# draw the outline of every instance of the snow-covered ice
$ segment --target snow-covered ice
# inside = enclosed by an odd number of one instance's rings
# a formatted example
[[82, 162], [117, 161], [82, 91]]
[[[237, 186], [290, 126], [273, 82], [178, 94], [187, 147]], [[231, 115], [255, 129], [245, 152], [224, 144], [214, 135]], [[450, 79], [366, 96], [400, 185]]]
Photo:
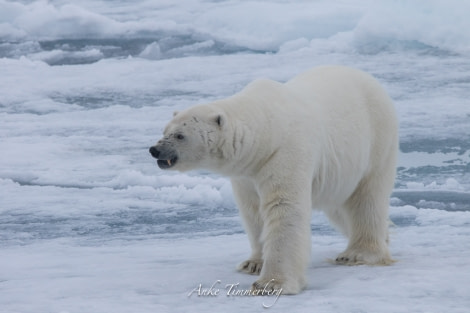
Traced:
[[[469, 3], [462, 1], [294, 1], [206, 1], [198, 0], [164, 1], [94, 0], [0, 1], [0, 312], [9, 312], [245, 312], [443, 312], [470, 312], [470, 155], [470, 34]], [[265, 297], [227, 296], [226, 284], [239, 284], [239, 289], [248, 289], [255, 277], [237, 273], [234, 266], [248, 256], [249, 248], [232, 196], [229, 182], [224, 178], [200, 171], [185, 174], [159, 171], [147, 150], [159, 137], [173, 111], [234, 94], [255, 78], [264, 77], [284, 81], [307, 68], [325, 64], [341, 64], [360, 68], [376, 76], [394, 99], [400, 121], [400, 157], [395, 191], [391, 200], [391, 253], [398, 262], [388, 267], [340, 267], [327, 262], [343, 250], [347, 241], [330, 227], [324, 215], [316, 212], [312, 219], [312, 259], [308, 272], [308, 289], [296, 296]], [[210, 288], [220, 289], [218, 296], [188, 296], [196, 287]]]

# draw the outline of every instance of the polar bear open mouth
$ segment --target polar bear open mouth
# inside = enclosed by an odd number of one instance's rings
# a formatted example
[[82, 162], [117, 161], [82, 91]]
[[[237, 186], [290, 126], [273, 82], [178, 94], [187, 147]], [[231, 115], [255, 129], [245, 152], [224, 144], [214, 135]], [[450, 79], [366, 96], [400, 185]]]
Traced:
[[176, 163], [178, 159], [177, 157], [173, 157], [173, 158], [165, 160], [161, 159], [159, 159], [158, 158], [157, 163], [159, 167], [159, 168], [163, 169], [167, 169], [173, 167]]

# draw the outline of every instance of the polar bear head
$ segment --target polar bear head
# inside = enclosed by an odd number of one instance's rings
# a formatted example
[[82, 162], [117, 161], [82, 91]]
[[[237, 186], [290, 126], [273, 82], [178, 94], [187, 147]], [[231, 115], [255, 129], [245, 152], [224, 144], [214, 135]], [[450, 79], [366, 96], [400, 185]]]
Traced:
[[216, 160], [221, 158], [220, 148], [223, 143], [224, 130], [226, 122], [226, 115], [218, 109], [212, 107], [208, 105], [200, 105], [186, 110], [182, 112], [175, 112], [173, 118], [164, 129], [163, 137], [154, 146], [150, 147], [149, 152], [157, 161], [158, 166], [162, 169], [169, 169], [181, 171], [186, 171], [196, 169], [213, 169], [214, 165], [218, 163]]

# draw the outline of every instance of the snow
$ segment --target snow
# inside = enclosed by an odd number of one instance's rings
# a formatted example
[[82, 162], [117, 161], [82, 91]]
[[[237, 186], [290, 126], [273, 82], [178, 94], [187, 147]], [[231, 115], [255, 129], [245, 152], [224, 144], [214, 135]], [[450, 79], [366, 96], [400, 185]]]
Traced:
[[[470, 21], [467, 17], [468, 4], [460, 1], [298, 1], [88, 1], [0, 1], [0, 210], [0, 312], [191, 312], [216, 311], [331, 312], [469, 312], [470, 296], [467, 286], [470, 279], [470, 108], [467, 101], [470, 96]], [[160, 171], [148, 153], [174, 111], [234, 94], [252, 80], [261, 77], [284, 81], [311, 67], [326, 64], [342, 64], [359, 68], [374, 74], [394, 98], [400, 122], [400, 156], [397, 179], [391, 203], [391, 254], [398, 262], [388, 267], [339, 267], [328, 262], [345, 248], [347, 241], [332, 229], [323, 215], [316, 212], [312, 219], [312, 259], [307, 273], [308, 289], [299, 295], [274, 297], [227, 296], [226, 284], [238, 284], [240, 290], [247, 289], [256, 277], [235, 272], [235, 265], [249, 256], [249, 245], [236, 209], [228, 179], [204, 172], [178, 173]], [[197, 287], [208, 288], [213, 285], [220, 290], [218, 296], [187, 295]]]
[[[466, 286], [470, 278], [468, 259], [470, 228], [470, 212], [462, 212], [458, 214], [427, 209], [419, 210], [413, 207], [401, 207], [392, 209], [392, 218], [407, 218], [407, 224], [392, 229], [391, 250], [398, 263], [387, 267], [343, 267], [330, 264], [328, 260], [345, 247], [346, 241], [334, 232], [315, 231], [315, 227], [327, 227], [323, 216], [315, 216], [314, 228], [312, 260], [307, 272], [309, 288], [299, 295], [274, 297], [247, 297], [228, 296], [226, 285], [239, 283], [240, 289], [248, 289], [254, 277], [235, 272], [235, 263], [247, 255], [247, 237], [242, 234], [177, 238], [173, 239], [147, 238], [140, 240], [125, 240], [113, 239], [106, 243], [80, 239], [70, 240], [58, 239], [43, 241], [29, 245], [3, 248], [0, 263], [2, 270], [1, 296], [3, 309], [8, 312], [125, 312], [137, 310], [141, 312], [198, 312], [209, 310], [229, 312], [242, 311], [262, 312], [264, 303], [273, 312], [309, 312], [313, 310], [321, 312], [467, 312], [470, 302]], [[220, 291], [217, 296], [188, 295], [201, 284], [202, 288], [208, 288], [219, 280], [217, 286]]]

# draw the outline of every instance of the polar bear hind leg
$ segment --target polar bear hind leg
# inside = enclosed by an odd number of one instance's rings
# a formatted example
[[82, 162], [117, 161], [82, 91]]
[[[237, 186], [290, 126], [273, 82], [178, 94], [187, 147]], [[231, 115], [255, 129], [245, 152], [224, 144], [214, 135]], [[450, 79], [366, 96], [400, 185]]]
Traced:
[[347, 249], [336, 258], [336, 264], [353, 265], [358, 265], [362, 264], [373, 265], [389, 265], [395, 262], [391, 259], [388, 247], [388, 232], [389, 220], [388, 216], [389, 200], [389, 194], [384, 190], [391, 190], [391, 188], [384, 188], [383, 184], [389, 184], [381, 175], [381, 173], [376, 173], [362, 180], [353, 194], [346, 203], [343, 212], [347, 215], [350, 226], [349, 241]]

